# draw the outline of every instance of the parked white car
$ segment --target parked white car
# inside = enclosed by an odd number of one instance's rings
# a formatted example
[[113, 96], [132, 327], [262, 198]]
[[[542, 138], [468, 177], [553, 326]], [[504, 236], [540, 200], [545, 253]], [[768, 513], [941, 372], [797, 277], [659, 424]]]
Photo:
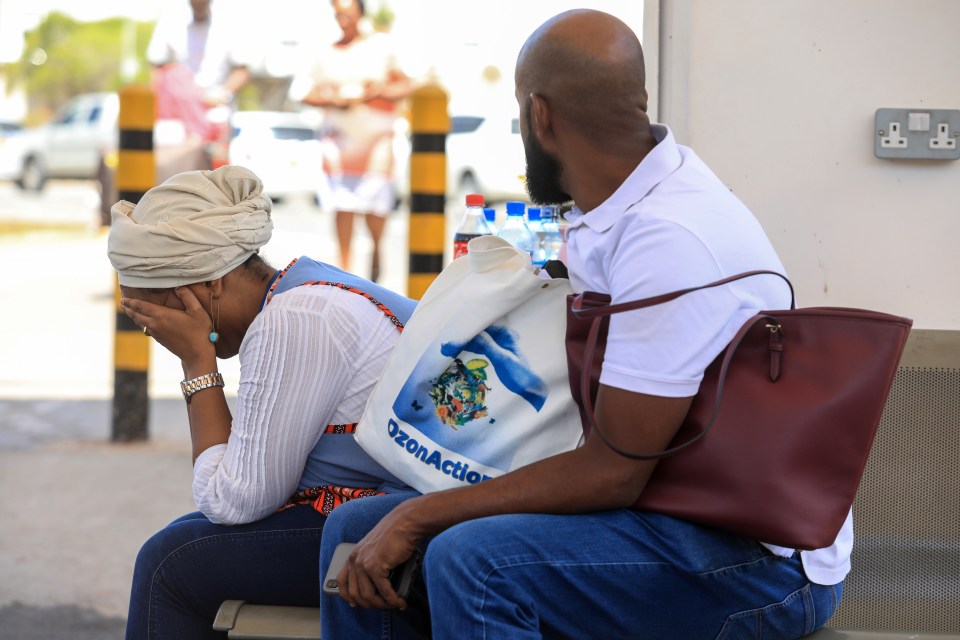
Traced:
[[[446, 140], [446, 157], [447, 169], [446, 192], [448, 203], [462, 204], [467, 193], [483, 194], [488, 203], [516, 200], [525, 201], [529, 199], [525, 189], [525, 156], [519, 130], [519, 119], [511, 112], [481, 115], [459, 114], [451, 116], [451, 128]], [[410, 148], [409, 129], [403, 121], [403, 128], [395, 138], [395, 152], [398, 164], [396, 175], [398, 192], [403, 199], [409, 196], [409, 162]]]
[[20, 135], [10, 138], [0, 149], [0, 178], [13, 179], [23, 190], [40, 191], [49, 178], [94, 179], [106, 154], [116, 148], [118, 136], [117, 124], [119, 101], [116, 93], [94, 93], [78, 96], [67, 103], [50, 123], [23, 131]]
[[467, 192], [483, 194], [488, 203], [528, 199], [525, 189], [525, 158], [522, 141], [519, 132], [519, 117], [501, 114], [497, 115], [455, 115], [451, 117], [451, 128], [446, 144], [448, 174], [447, 187], [449, 195], [462, 201]]
[[[83, 179], [96, 180], [101, 188], [101, 222], [108, 226], [110, 219], [109, 209], [118, 197], [114, 185], [114, 173], [117, 165], [119, 136], [118, 122], [120, 105], [118, 94], [111, 92], [80, 94], [67, 102], [50, 123], [24, 130], [20, 134], [11, 136], [0, 146], [0, 179], [13, 181], [24, 190], [39, 192], [50, 178]], [[156, 121], [154, 131], [154, 149], [158, 183], [180, 171], [211, 167], [211, 150], [198, 140], [187, 139], [184, 127], [180, 121], [166, 119]]]
[[324, 179], [322, 142], [319, 137], [320, 115], [312, 112], [238, 111], [231, 116], [233, 134], [229, 144], [228, 162], [246, 167], [260, 177], [264, 185], [264, 191], [273, 198], [299, 193], [316, 194], [321, 191]]
[[6, 121], [0, 121], [0, 180], [15, 180], [20, 170], [22, 151], [21, 139], [23, 136], [23, 127], [17, 123]]

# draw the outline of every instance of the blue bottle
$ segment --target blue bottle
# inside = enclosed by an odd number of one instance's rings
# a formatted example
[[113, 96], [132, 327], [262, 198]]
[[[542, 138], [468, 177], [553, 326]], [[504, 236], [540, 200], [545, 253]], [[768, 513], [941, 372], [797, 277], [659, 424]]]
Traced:
[[543, 221], [541, 215], [541, 209], [537, 207], [528, 207], [527, 214], [528, 227], [534, 235], [534, 251], [532, 261], [533, 265], [537, 267], [542, 267], [546, 260], [543, 243], [544, 237]]
[[506, 202], [507, 219], [496, 235], [506, 240], [515, 247], [530, 254], [532, 261], [534, 257], [536, 238], [527, 225], [524, 218], [525, 206], [523, 202]]
[[487, 222], [493, 234], [497, 234], [496, 225], [496, 212], [494, 208], [484, 208], [483, 212]]
[[542, 246], [544, 255], [544, 263], [548, 260], [558, 260], [563, 242], [563, 238], [560, 226], [559, 212], [557, 206], [547, 206], [542, 208], [541, 217], [541, 226], [543, 234]]

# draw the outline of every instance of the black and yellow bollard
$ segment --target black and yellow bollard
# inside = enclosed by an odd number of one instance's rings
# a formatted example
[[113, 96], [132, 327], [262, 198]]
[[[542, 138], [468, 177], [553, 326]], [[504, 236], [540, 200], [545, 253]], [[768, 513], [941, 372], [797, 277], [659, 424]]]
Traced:
[[[118, 281], [115, 287], [116, 321], [114, 347], [114, 392], [112, 414], [112, 440], [116, 442], [143, 440], [148, 439], [148, 380], [150, 340], [120, 308], [120, 292]], [[154, 93], [150, 87], [142, 85], [127, 85], [120, 90], [119, 133], [119, 148], [115, 182], [119, 199], [137, 203], [146, 191], [153, 187], [156, 181], [156, 170], [153, 146], [153, 132], [155, 117]]]
[[446, 162], [445, 147], [446, 136], [450, 128], [450, 120], [447, 109], [448, 99], [446, 91], [437, 84], [427, 84], [415, 90], [411, 98], [411, 116], [412, 146], [410, 164], [410, 213], [408, 234], [409, 264], [407, 294], [410, 298], [419, 299], [444, 267]]

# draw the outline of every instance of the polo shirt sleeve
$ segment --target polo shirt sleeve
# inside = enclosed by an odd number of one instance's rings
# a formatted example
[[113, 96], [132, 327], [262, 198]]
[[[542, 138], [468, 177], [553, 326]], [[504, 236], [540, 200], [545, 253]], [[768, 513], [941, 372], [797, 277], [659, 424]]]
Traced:
[[[751, 312], [741, 309], [741, 303], [727, 286], [692, 293], [670, 302], [644, 309], [612, 315], [600, 383], [634, 392], [667, 397], [688, 397], [696, 394], [706, 368], [724, 348]], [[708, 283], [723, 277], [714, 256], [698, 238], [682, 225], [660, 219], [630, 225], [622, 229], [622, 237], [612, 253], [608, 267], [611, 295], [614, 303], [631, 301]]]

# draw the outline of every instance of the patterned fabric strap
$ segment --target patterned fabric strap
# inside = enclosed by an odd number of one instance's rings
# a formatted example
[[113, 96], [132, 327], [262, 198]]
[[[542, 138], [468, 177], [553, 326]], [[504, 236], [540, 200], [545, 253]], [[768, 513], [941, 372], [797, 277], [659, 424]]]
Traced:
[[[396, 315], [384, 304], [369, 294], [357, 288], [336, 282], [324, 281], [306, 281], [299, 286], [322, 285], [336, 287], [362, 296], [377, 307], [400, 332], [403, 332], [404, 325]], [[265, 299], [265, 304], [269, 303], [279, 283], [289, 270], [297, 263], [298, 259], [294, 259], [287, 267], [280, 271], [278, 276], [268, 290]]]
[[396, 316], [387, 306], [369, 294], [357, 288], [351, 287], [341, 283], [325, 281], [309, 281], [300, 286], [319, 285], [323, 285], [336, 287], [342, 290], [360, 295], [376, 306], [401, 333], [404, 327], [403, 323]]
[[333, 509], [347, 501], [359, 498], [384, 494], [384, 492], [371, 489], [350, 488], [346, 487], [329, 485], [325, 486], [315, 487], [296, 492], [280, 510], [302, 505], [309, 505], [325, 516], [330, 515]]
[[328, 425], [325, 429], [323, 434], [352, 434], [356, 433], [358, 423], [350, 423], [346, 424]]

